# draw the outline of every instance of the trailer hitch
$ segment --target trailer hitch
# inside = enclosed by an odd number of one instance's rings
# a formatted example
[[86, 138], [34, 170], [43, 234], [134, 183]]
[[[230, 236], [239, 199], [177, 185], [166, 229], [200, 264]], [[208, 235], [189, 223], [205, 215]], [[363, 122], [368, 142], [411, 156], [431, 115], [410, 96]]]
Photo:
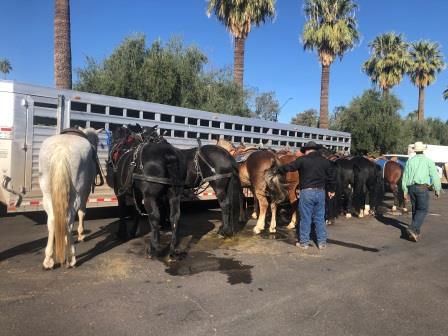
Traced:
[[17, 192], [7, 186], [10, 184], [11, 180], [12, 179], [8, 176], [4, 175], [2, 183], [2, 187], [7, 191], [12, 194], [18, 197], [16, 203], [15, 202], [15, 207], [20, 207], [21, 204], [23, 199], [23, 194], [19, 192]]

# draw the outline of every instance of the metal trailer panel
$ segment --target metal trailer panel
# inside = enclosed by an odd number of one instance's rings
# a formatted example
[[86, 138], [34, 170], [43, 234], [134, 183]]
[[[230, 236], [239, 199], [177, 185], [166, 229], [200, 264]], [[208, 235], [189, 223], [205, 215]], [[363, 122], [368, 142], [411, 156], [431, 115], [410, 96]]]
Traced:
[[[197, 146], [196, 138], [200, 137], [203, 144], [214, 144], [216, 137], [226, 138], [235, 142], [239, 139], [246, 140], [253, 144], [265, 144], [270, 147], [277, 148], [286, 146], [299, 147], [311, 139], [326, 146], [336, 146], [349, 151], [351, 138], [349, 133], [285, 124], [177, 107], [69, 90], [61, 90], [7, 81], [0, 81], [0, 93], [10, 101], [9, 105], [4, 103], [10, 123], [14, 126], [14, 138], [10, 141], [11, 145], [4, 150], [9, 152], [4, 160], [0, 159], [0, 167], [4, 166], [3, 173], [13, 178], [13, 188], [17, 191], [26, 191], [22, 204], [18, 209], [14, 208], [15, 197], [7, 196], [8, 211], [17, 211], [40, 210], [42, 206], [41, 194], [39, 186], [38, 157], [42, 142], [51, 135], [58, 134], [60, 129], [76, 125], [88, 127], [111, 129], [114, 127], [137, 122], [144, 126], [158, 125], [160, 129], [169, 131], [167, 138], [174, 146], [181, 148], [189, 148]], [[90, 195], [88, 207], [116, 204], [116, 198], [108, 185], [95, 188], [95, 193]], [[107, 155], [106, 134], [101, 134], [98, 150], [98, 155], [104, 171]], [[214, 192], [210, 189], [203, 192], [199, 199], [215, 199]], [[186, 199], [198, 199], [189, 193]]]

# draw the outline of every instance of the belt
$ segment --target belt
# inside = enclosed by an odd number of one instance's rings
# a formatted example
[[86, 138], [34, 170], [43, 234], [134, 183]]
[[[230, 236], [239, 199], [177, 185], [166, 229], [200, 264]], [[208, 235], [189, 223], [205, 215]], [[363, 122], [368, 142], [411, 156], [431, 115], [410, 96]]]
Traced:
[[311, 187], [309, 188], [303, 188], [300, 190], [322, 190], [323, 192], [324, 188], [322, 187]]
[[424, 187], [429, 188], [429, 185], [427, 184], [413, 184], [413, 186], [420, 187]]

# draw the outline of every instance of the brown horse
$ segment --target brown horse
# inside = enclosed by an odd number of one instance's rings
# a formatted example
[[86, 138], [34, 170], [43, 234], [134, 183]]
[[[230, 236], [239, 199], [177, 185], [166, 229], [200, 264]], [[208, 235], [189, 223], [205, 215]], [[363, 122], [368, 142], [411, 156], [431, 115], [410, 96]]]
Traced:
[[282, 175], [273, 173], [273, 169], [281, 165], [275, 154], [275, 153], [269, 150], [262, 150], [254, 148], [248, 148], [241, 146], [237, 148], [231, 143], [225, 140], [221, 139], [216, 144], [227, 150], [237, 159], [239, 171], [239, 176], [241, 181], [242, 187], [249, 187], [254, 195], [254, 203], [258, 202], [260, 213], [256, 225], [253, 230], [257, 234], [264, 230], [266, 214], [269, 205], [272, 213], [269, 231], [272, 233], [276, 233], [276, 218], [277, 204], [283, 201], [286, 197], [286, 192], [282, 179]]
[[407, 211], [406, 204], [403, 191], [401, 182], [402, 182], [403, 169], [400, 164], [393, 160], [390, 160], [385, 163], [383, 170], [385, 185], [389, 187], [393, 194], [394, 198], [394, 204], [391, 211], [396, 211], [398, 206], [400, 208], [405, 212]]

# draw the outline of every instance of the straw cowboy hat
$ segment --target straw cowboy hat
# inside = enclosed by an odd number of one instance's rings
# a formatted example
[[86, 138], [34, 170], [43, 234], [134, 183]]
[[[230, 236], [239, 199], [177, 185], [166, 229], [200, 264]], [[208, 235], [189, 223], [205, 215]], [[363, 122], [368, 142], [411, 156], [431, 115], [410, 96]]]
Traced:
[[303, 147], [302, 146], [300, 150], [303, 154], [306, 150], [314, 149], [315, 150], [322, 148], [322, 146], [317, 144], [313, 141], [309, 141]]
[[416, 152], [422, 152], [427, 149], [427, 146], [421, 142], [419, 140], [417, 143], [416, 141], [414, 145], [412, 145], [412, 149]]

